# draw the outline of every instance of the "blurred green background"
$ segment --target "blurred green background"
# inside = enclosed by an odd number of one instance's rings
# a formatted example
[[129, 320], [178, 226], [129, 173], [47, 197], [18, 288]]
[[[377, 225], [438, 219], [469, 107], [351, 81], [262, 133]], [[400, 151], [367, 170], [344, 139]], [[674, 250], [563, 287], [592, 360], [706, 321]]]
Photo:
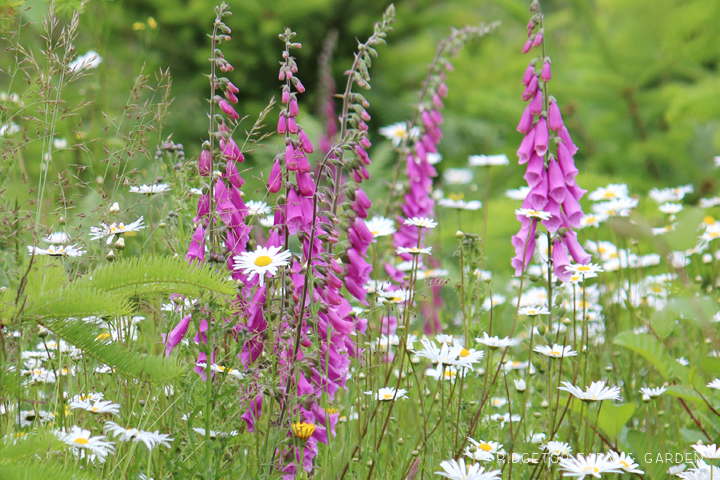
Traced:
[[[696, 185], [690, 203], [716, 191], [713, 157], [720, 152], [720, 27], [720, 3], [716, 0], [545, 0], [542, 4], [546, 19], [546, 40], [554, 71], [549, 91], [557, 98], [566, 123], [580, 150], [576, 158], [581, 186], [591, 189], [612, 181], [629, 183], [632, 193], [642, 193], [654, 186]], [[467, 46], [454, 61], [455, 71], [449, 74], [443, 140], [439, 149], [445, 158], [438, 170], [466, 165], [468, 155], [507, 153], [512, 166], [491, 170], [490, 232], [500, 249], [496, 264], [506, 269], [511, 251], [507, 236], [518, 228], [511, 214], [518, 203], [501, 198], [505, 189], [524, 185], [523, 168], [515, 165], [515, 152], [522, 136], [515, 129], [523, 109], [521, 77], [531, 57], [521, 54], [530, 13], [526, 0], [397, 0], [397, 22], [371, 71], [373, 88], [365, 95], [370, 102], [373, 173], [375, 179], [390, 178], [396, 166], [390, 144], [376, 133], [379, 128], [408, 118], [438, 41], [456, 27], [500, 20], [502, 24], [494, 34]], [[61, 125], [59, 135], [76, 142], [73, 132], [81, 127], [93, 138], [107, 138], [104, 128], [123, 110], [136, 75], [170, 68], [173, 101], [163, 134], [184, 145], [187, 158], [197, 155], [207, 132], [207, 79], [210, 31], [215, 2], [207, 0], [89, 1], [85, 4], [75, 45], [79, 55], [94, 49], [104, 60], [92, 75], [72, 84], [62, 95], [69, 105], [91, 100], [94, 104]], [[227, 20], [234, 40], [221, 46], [226, 57], [236, 69], [227, 76], [240, 88], [239, 114], [250, 116], [241, 128], [249, 128], [271, 97], [280, 95], [277, 71], [282, 45], [277, 36], [286, 26], [294, 29], [301, 44], [298, 76], [308, 89], [301, 97], [301, 121], [315, 141], [322, 131], [318, 59], [330, 31], [339, 35], [331, 66], [338, 89], [344, 88], [343, 72], [350, 66], [358, 39], [365, 40], [388, 3], [383, 0], [230, 0], [233, 16]], [[1, 0], [0, 12], [19, 15], [28, 25], [19, 41], [38, 52], [42, 45], [42, 19], [50, 7], [46, 1], [32, 0], [17, 8], [15, 1]], [[248, 167], [259, 165], [266, 172], [280, 145], [269, 139], [269, 147], [256, 152], [245, 161]], [[444, 189], [446, 193], [464, 191], [467, 198], [485, 199], [485, 171], [476, 171], [476, 185]], [[158, 135], [150, 144], [150, 155], [134, 164], [150, 183], [156, 178], [148, 172]], [[73, 0], [57, 3], [61, 25], [80, 4]], [[67, 164], [101, 161], [97, 151], [67, 158]], [[31, 161], [26, 164], [31, 187], [40, 163]], [[0, 63], [5, 72], [13, 63], [14, 56], [2, 51]], [[40, 146], [27, 146], [26, 158], [41, 158]], [[386, 188], [385, 182], [370, 182], [370, 197]], [[8, 75], [0, 75], [0, 91], [8, 89]], [[87, 182], [97, 167], [77, 174]], [[34, 88], [16, 81], [11, 88], [19, 90]], [[266, 122], [272, 128], [277, 118], [276, 108]], [[28, 187], [11, 186], [21, 198]], [[18, 170], [9, 176], [20, 179]]]

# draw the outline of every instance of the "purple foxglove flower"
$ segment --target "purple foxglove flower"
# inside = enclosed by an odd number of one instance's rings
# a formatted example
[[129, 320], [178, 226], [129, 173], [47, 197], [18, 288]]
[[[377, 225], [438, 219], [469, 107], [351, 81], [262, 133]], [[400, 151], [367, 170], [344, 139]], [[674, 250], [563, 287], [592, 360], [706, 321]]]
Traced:
[[537, 47], [542, 43], [543, 39], [543, 34], [540, 32], [539, 31], [536, 35], [534, 40], [532, 44], [533, 47]]
[[350, 205], [352, 209], [357, 215], [359, 217], [364, 219], [367, 218], [368, 214], [367, 210], [355, 201], [352, 201]]
[[263, 396], [261, 391], [255, 398], [251, 400], [246, 411], [241, 417], [246, 423], [248, 432], [255, 432], [255, 424], [259, 419], [262, 413], [262, 408]]
[[544, 210], [552, 215], [548, 220], [545, 220], [541, 223], [551, 232], [555, 232], [562, 226], [563, 220], [561, 213], [560, 205], [551, 198], [549, 198], [547, 204], [544, 208]]
[[300, 173], [306, 173], [310, 171], [310, 165], [308, 160], [305, 154], [301, 148], [295, 149], [295, 155], [297, 167], [297, 171]]
[[[367, 170], [363, 165], [360, 165], [360, 166], [358, 169], [360, 177], [364, 180], [369, 180], [370, 176], [369, 172]], [[357, 182], [360, 183], [362, 182]]]
[[166, 337], [166, 356], [169, 357], [172, 351], [182, 340], [187, 332], [191, 318], [191, 315], [188, 315], [181, 319], [181, 320]]
[[436, 153], [437, 151], [436, 145], [433, 138], [429, 135], [423, 135], [421, 139], [422, 142], [425, 148], [426, 152], [432, 153]]
[[534, 125], [527, 133], [523, 139], [517, 152], [519, 159], [519, 164], [522, 165], [528, 162], [534, 153], [534, 148], [536, 127]]
[[219, 100], [219, 105], [222, 111], [229, 117], [236, 120], [239, 119], [239, 115], [235, 110], [226, 100], [222, 99]]
[[561, 169], [556, 160], [552, 159], [550, 162], [548, 170], [548, 178], [549, 188], [548, 195], [556, 202], [560, 205], [564, 201], [567, 193], [565, 182], [565, 178]]
[[535, 75], [535, 69], [534, 65], [530, 64], [527, 68], [525, 72], [523, 77], [522, 84], [527, 87]]
[[277, 159], [274, 163], [269, 176], [268, 183], [268, 191], [271, 193], [276, 193], [280, 190], [282, 182], [282, 166]]
[[314, 148], [310, 140], [304, 130], [300, 128], [298, 132], [298, 138], [300, 145], [304, 152], [309, 153], [314, 153]]
[[359, 142], [362, 147], [366, 149], [371, 147], [372, 145], [367, 136], [363, 136]]
[[201, 176], [206, 177], [211, 174], [211, 160], [212, 160], [210, 151], [203, 149], [200, 155], [198, 163], [199, 173]]
[[288, 142], [286, 146], [285, 153], [285, 163], [287, 170], [292, 171], [298, 171], [298, 163], [297, 165], [298, 158], [295, 154], [295, 150], [291, 142]]
[[533, 76], [530, 82], [527, 86], [522, 95], [522, 99], [525, 101], [528, 101], [533, 98], [538, 89], [539, 81], [537, 76]]
[[192, 236], [186, 259], [192, 264], [193, 260], [199, 260], [200, 262], [204, 262], [205, 256], [205, 233], [202, 225], [199, 225]]
[[545, 155], [548, 149], [549, 141], [549, 133], [546, 119], [541, 116], [535, 128], [535, 141], [534, 148], [536, 153], [541, 156]]
[[238, 103], [238, 99], [236, 95], [231, 91], [229, 90], [225, 90], [224, 92], [225, 96], [230, 103], [236, 104]]
[[278, 124], [277, 129], [278, 134], [285, 134], [287, 131], [287, 120], [283, 113], [281, 112], [279, 116]]
[[233, 160], [237, 162], [244, 162], [244, 157], [234, 139], [230, 138], [227, 142], [221, 141], [221, 149], [224, 156], [228, 159]]
[[239, 89], [232, 83], [233, 82], [227, 81], [226, 86], [227, 90], [231, 91], [231, 92], [236, 94], [239, 93]]
[[302, 172], [298, 171], [296, 175], [296, 179], [297, 185], [302, 195], [309, 196], [313, 195], [315, 192], [315, 188], [316, 186], [314, 180], [308, 172]]
[[573, 142], [567, 129], [564, 124], [560, 130], [558, 135], [565, 145], [572, 156], [573, 156], [577, 153], [578, 149]]
[[442, 114], [439, 110], [435, 109], [431, 111], [431, 115], [432, 119], [435, 124], [436, 125], [440, 125], [444, 123], [444, 118]]
[[355, 201], [359, 204], [364, 208], [366, 209], [370, 208], [372, 204], [366, 193], [361, 189], [357, 189], [355, 193]]
[[196, 224], [200, 223], [203, 217], [209, 214], [210, 207], [210, 198], [209, 194], [205, 194], [200, 197], [198, 204], [197, 214], [193, 221]]
[[578, 172], [577, 168], [575, 167], [574, 160], [565, 146], [562, 142], [558, 144], [557, 151], [557, 156], [559, 165], [562, 170], [566, 184], [571, 184], [575, 182], [575, 178]]
[[289, 116], [294, 117], [298, 116], [299, 114], [299, 109], [297, 101], [295, 98], [292, 98], [289, 105]]
[[228, 178], [233, 186], [237, 188], [241, 188], [245, 183], [239, 173], [233, 160], [228, 160], [226, 163], [226, 171], [222, 178]]
[[287, 214], [287, 222], [288, 232], [292, 235], [296, 235], [305, 224], [305, 218], [299, 198], [294, 188], [290, 188], [286, 202]]
[[566, 184], [568, 190], [572, 195], [575, 199], [579, 201], [587, 192], [587, 190], [580, 188], [573, 180], [573, 184]]
[[438, 96], [439, 94], [442, 98], [446, 98], [448, 94], [448, 89], [447, 84], [443, 82], [438, 86], [437, 90]]
[[303, 93], [305, 92], [305, 88], [304, 86], [299, 79], [295, 78], [293, 82], [296, 89], [299, 93]]
[[527, 268], [532, 260], [535, 251], [536, 241], [535, 235], [538, 222], [534, 220], [521, 228], [521, 230], [514, 236], [512, 240], [515, 247], [515, 256], [511, 261], [511, 265], [515, 270], [515, 276], [521, 276]]
[[581, 224], [581, 220], [585, 216], [579, 203], [569, 191], [563, 200], [562, 206], [563, 210], [570, 225], [575, 228], [579, 228]]
[[435, 125], [430, 114], [428, 110], [423, 110], [421, 113], [421, 118], [426, 129], [432, 129]]
[[434, 94], [432, 97], [432, 101], [434, 106], [439, 109], [443, 109], [444, 108], [444, 104], [441, 98], [438, 94]]
[[567, 272], [566, 267], [570, 265], [570, 261], [566, 252], [563, 241], [560, 239], [554, 242], [552, 249], [552, 256], [554, 267], [554, 273], [561, 281], [565, 282], [570, 279], [571, 273]]
[[576, 263], [583, 265], [590, 263], [592, 257], [584, 250], [580, 244], [577, 239], [577, 233], [570, 231], [564, 236], [565, 244], [567, 247], [568, 251]]
[[542, 170], [541, 181], [536, 186], [532, 188], [527, 197], [529, 200], [530, 204], [534, 210], [541, 210], [545, 209], [550, 200], [548, 197], [548, 187], [547, 174], [544, 168]]
[[288, 104], [290, 101], [290, 94], [288, 89], [284, 88], [283, 88], [281, 96], [281, 102], [284, 104]]
[[288, 127], [287, 127], [289, 132], [293, 134], [297, 134], [298, 132], [298, 127], [296, 121], [294, 117], [291, 117], [287, 119]]
[[549, 61], [545, 61], [543, 65], [542, 71], [541, 74], [541, 79], [545, 82], [546, 82], [550, 81], [552, 77], [551, 70], [551, 65]]
[[[542, 157], [534, 153], [527, 165], [527, 169], [524, 177], [530, 187], [534, 188], [544, 180], [542, 179], [546, 179], [547, 173], [544, 167], [544, 162]], [[547, 184], [546, 189], [547, 191]]]
[[522, 53], [524, 54], [529, 52], [532, 47], [533, 42], [533, 38], [529, 38], [524, 45], [522, 49]]
[[530, 112], [537, 117], [543, 110], [543, 93], [539, 88], [529, 105]]
[[563, 127], [563, 122], [560, 110], [557, 104], [553, 98], [550, 102], [548, 109], [548, 120], [549, 126], [552, 131], [557, 132]]

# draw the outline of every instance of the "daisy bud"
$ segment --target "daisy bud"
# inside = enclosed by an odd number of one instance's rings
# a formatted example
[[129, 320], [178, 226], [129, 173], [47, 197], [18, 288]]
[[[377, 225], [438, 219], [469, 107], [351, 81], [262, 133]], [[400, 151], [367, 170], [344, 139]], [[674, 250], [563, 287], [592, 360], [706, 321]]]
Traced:
[[116, 255], [115, 254], [111, 249], [106, 256], [106, 260], [110, 261], [111, 262], [115, 260], [116, 259]]
[[49, 333], [48, 329], [41, 325], [39, 325], [38, 328], [38, 337], [43, 338], [47, 337], [49, 334]]
[[118, 202], [114, 202], [110, 208], [109, 211], [114, 214], [119, 213], [120, 211], [119, 203]]
[[117, 250], [124, 250], [126, 245], [125, 246], [125, 241], [123, 237], [120, 237], [114, 244], [114, 248]]
[[[59, 224], [64, 225], [66, 224], [66, 218], [61, 216], [59, 219]], [[116, 201], [115, 206], [117, 203]], [[119, 206], [118, 209], [119, 211]]]

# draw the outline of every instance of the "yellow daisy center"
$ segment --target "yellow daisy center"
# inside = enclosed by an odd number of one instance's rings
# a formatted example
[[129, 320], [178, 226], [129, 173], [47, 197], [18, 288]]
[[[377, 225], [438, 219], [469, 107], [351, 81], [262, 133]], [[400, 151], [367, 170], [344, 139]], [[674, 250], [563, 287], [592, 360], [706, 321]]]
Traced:
[[379, 231], [378, 230], [375, 230], [371, 231], [371, 232], [373, 236], [377, 236], [379, 233]]
[[624, 468], [629, 468], [629, 464], [624, 461], [620, 460], [622, 461], [619, 461], [620, 465]]
[[90, 443], [89, 440], [88, 440], [84, 438], [76, 438], [73, 442], [73, 443], [81, 445], [86, 445]]
[[259, 267], [264, 267], [272, 263], [272, 258], [266, 255], [261, 255], [263, 256], [258, 256], [254, 262], [255, 265]]
[[711, 225], [716, 223], [716, 221], [713, 217], [709, 216], [705, 216], [703, 219], [703, 223], [708, 224], [706, 225]]
[[598, 471], [600, 470], [596, 467], [594, 466], [587, 466], [589, 467], [585, 467], [583, 470], [584, 473], [592, 474], [600, 472]]
[[391, 394], [384, 394], [384, 400], [389, 400], [393, 398], [393, 395]]
[[466, 357], [470, 355], [470, 352], [466, 349], [464, 347], [460, 353], [461, 358], [462, 357]]
[[326, 414], [330, 414], [330, 415], [338, 413], [338, 409], [334, 408], [329, 408], [325, 410], [326, 412]]
[[603, 195], [604, 198], [615, 198], [615, 193], [611, 191], [605, 191]]
[[484, 443], [479, 445], [478, 444], [478, 448], [482, 449], [483, 451], [488, 452], [492, 450], [492, 446], [486, 443]]
[[555, 350], [551, 350], [550, 353], [551, 354], [556, 356], [560, 356], [562, 355], [561, 352]]
[[592, 269], [588, 266], [580, 266], [576, 269], [579, 271], [586, 272], [584, 271], [589, 271]]
[[291, 425], [292, 430], [296, 437], [300, 438], [302, 440], [306, 440], [310, 438], [314, 432], [316, 428], [314, 424], [303, 422], [298, 422]]
[[91, 410], [94, 412], [98, 412], [99, 409], [97, 408], [99, 407], [93, 406]]
[[464, 194], [460, 193], [459, 194], [451, 193], [449, 194], [449, 198], [456, 201], [464, 198]]

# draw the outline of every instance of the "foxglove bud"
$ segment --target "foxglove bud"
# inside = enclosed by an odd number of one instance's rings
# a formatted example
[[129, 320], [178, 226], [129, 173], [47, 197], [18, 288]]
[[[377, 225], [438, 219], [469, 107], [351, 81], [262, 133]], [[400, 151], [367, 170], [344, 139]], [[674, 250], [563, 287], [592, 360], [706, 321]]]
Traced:
[[219, 105], [222, 111], [229, 117], [236, 120], [239, 119], [239, 115], [235, 110], [226, 100], [222, 99], [219, 100]]
[[552, 77], [551, 70], [551, 65], [549, 60], [546, 60], [543, 65], [541, 76], [541, 79], [545, 82], [546, 82], [550, 81]]

